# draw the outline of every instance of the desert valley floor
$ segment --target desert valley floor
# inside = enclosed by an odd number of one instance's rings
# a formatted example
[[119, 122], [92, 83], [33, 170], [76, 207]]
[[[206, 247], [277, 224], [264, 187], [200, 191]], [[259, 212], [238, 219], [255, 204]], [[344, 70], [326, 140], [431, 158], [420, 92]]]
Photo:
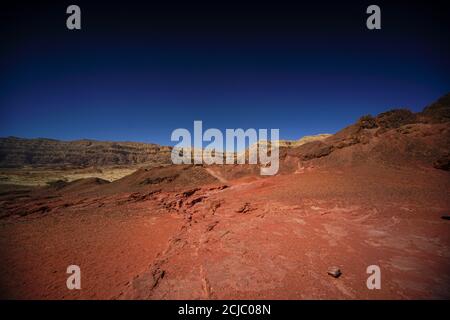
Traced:
[[[67, 298], [99, 299], [142, 298], [165, 299], [193, 298], [304, 299], [386, 298], [391, 299], [414, 298], [449, 298], [450, 242], [450, 223], [441, 217], [450, 210], [448, 173], [435, 170], [386, 169], [363, 166], [330, 170], [312, 169], [269, 178], [243, 178], [223, 183], [218, 181], [179, 192], [157, 191], [112, 193], [103, 191], [95, 178], [79, 185], [73, 184], [69, 194], [63, 188], [54, 194], [46, 193], [48, 200], [42, 205], [42, 195], [33, 200], [27, 199], [31, 213], [23, 217], [16, 215], [1, 219], [0, 232], [2, 298], [62, 299]], [[82, 290], [69, 291], [66, 287], [66, 267], [71, 264], [79, 264], [82, 271]], [[366, 286], [366, 267], [378, 264], [382, 271], [382, 290], [368, 290]], [[184, 167], [183, 171], [199, 176], [210, 174], [203, 167]], [[336, 279], [329, 276], [326, 270], [331, 266], [339, 266], [343, 275]], [[212, 174], [220, 176], [220, 171], [210, 168]], [[25, 193], [18, 193], [15, 197], [24, 197]]]

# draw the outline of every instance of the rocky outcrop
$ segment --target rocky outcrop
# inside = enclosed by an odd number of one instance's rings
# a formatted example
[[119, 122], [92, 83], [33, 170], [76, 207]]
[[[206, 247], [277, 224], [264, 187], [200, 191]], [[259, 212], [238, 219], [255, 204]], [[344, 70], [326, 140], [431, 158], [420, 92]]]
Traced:
[[[321, 159], [319, 164], [331, 164], [335, 162], [352, 164], [356, 161], [381, 161], [391, 165], [401, 165], [407, 162], [430, 166], [441, 169], [447, 170], [448, 155], [450, 144], [450, 94], [448, 94], [426, 108], [422, 112], [414, 113], [406, 109], [395, 109], [380, 114], [374, 117], [370, 115], [363, 116], [356, 123], [345, 128], [333, 135], [319, 141], [310, 142], [294, 148], [290, 148], [282, 154], [284, 157], [289, 156], [305, 161]], [[331, 155], [333, 156], [325, 160], [321, 158]]]
[[450, 93], [449, 93], [438, 100], [424, 109], [420, 115], [430, 122], [441, 123], [450, 121]]

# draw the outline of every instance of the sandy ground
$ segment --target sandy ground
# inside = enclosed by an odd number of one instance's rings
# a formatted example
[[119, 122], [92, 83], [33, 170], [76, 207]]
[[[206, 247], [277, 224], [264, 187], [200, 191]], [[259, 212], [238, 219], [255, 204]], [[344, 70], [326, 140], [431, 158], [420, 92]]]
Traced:
[[[217, 169], [208, 169], [209, 173], [217, 178], [217, 183], [179, 192], [129, 193], [125, 192], [104, 196], [63, 194], [57, 201], [48, 203], [52, 210], [33, 213], [26, 216], [14, 215], [0, 219], [1, 277], [1, 298], [27, 299], [237, 299], [450, 299], [450, 222], [441, 218], [450, 212], [450, 181], [448, 172], [434, 169], [393, 169], [362, 166], [329, 170], [313, 169], [267, 178], [246, 178], [229, 181]], [[71, 291], [66, 288], [66, 267], [71, 264], [80, 265], [82, 272], [82, 291]], [[367, 290], [368, 265], [378, 265], [381, 270], [381, 290]], [[338, 266], [343, 274], [337, 279], [326, 274], [330, 266]]]
[[[147, 208], [122, 208], [105, 213], [91, 208], [84, 210], [69, 210], [62, 213], [2, 224], [0, 235], [1, 260], [0, 269], [1, 275], [0, 298], [14, 299], [110, 299], [118, 297], [135, 275], [145, 271], [149, 264], [164, 247], [171, 233], [176, 231], [181, 219], [172, 215], [156, 215]], [[65, 269], [72, 264], [80, 265], [81, 271], [81, 282], [82, 290], [68, 290], [65, 283], [68, 276]]]

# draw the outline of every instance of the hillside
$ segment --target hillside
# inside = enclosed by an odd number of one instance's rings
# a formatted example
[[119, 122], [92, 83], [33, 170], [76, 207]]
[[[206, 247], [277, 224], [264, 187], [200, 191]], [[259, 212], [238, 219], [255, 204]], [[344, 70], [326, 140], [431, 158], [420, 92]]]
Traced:
[[357, 165], [368, 161], [389, 166], [426, 166], [445, 170], [449, 170], [450, 154], [450, 94], [447, 94], [432, 104], [424, 108], [422, 112], [414, 113], [406, 109], [396, 109], [382, 113], [374, 117], [370, 115], [363, 116], [357, 122], [326, 138], [286, 150], [282, 155], [284, 159], [294, 158], [301, 161], [300, 165], [332, 166], [341, 165]]

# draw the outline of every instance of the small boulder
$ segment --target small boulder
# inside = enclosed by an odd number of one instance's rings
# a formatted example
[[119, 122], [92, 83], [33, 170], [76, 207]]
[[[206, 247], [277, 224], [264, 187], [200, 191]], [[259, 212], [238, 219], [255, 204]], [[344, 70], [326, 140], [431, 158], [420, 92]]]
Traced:
[[330, 275], [335, 278], [337, 278], [342, 274], [339, 268], [335, 266], [333, 266], [329, 268], [327, 272]]

